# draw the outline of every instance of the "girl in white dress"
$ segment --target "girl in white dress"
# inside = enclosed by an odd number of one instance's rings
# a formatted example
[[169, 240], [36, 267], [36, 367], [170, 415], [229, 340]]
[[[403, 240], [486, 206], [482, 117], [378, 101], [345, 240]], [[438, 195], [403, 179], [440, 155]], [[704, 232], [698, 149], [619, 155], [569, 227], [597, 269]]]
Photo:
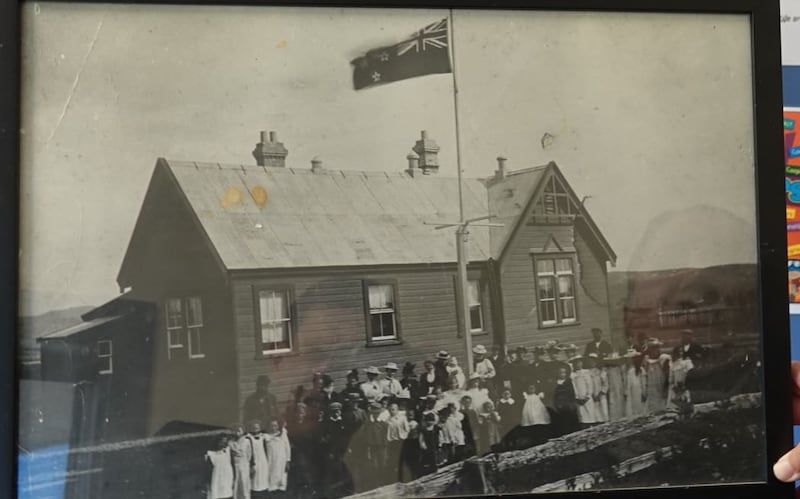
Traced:
[[[457, 380], [457, 384], [456, 388], [463, 390], [466, 386], [466, 377], [462, 368], [458, 364], [457, 360], [455, 356], [451, 356], [446, 367], [448, 374], [450, 379], [454, 378]], [[451, 389], [453, 388], [451, 384]]]
[[646, 412], [650, 414], [665, 410], [667, 405], [668, 377], [670, 368], [671, 358], [668, 354], [662, 354], [660, 348], [662, 344], [661, 341], [655, 338], [648, 339], [648, 346], [647, 355], [644, 362], [644, 367], [647, 375], [645, 387], [646, 407]]
[[272, 419], [271, 424], [271, 433], [265, 435], [266, 452], [268, 464], [268, 485], [267, 489], [269, 492], [280, 491], [286, 491], [288, 476], [288, 472], [291, 460], [291, 448], [286, 429], [281, 427], [278, 419]]
[[599, 358], [597, 354], [589, 353], [590, 362], [588, 367], [592, 380], [592, 395], [595, 408], [595, 423], [603, 423], [609, 421], [608, 393], [609, 389], [608, 376], [607, 370], [599, 365]]
[[250, 499], [250, 468], [252, 456], [252, 450], [249, 441], [240, 424], [236, 424], [234, 427], [236, 435], [230, 445], [234, 468], [234, 476], [235, 474], [233, 494], [234, 499]]
[[540, 392], [536, 393], [536, 385], [530, 384], [523, 395], [525, 400], [522, 410], [520, 422], [520, 443], [522, 447], [527, 447], [538, 444], [546, 440], [549, 436], [551, 419], [548, 411], [543, 402], [544, 393]]
[[473, 373], [469, 379], [469, 388], [465, 393], [472, 398], [473, 407], [477, 408], [481, 408], [486, 401], [489, 400], [489, 394], [487, 388], [481, 388], [481, 378], [477, 373]]
[[228, 499], [233, 498], [234, 470], [229, 445], [230, 437], [226, 435], [219, 438], [217, 450], [211, 450], [206, 453], [205, 457], [206, 461], [210, 463], [212, 469], [206, 497], [209, 499]]
[[252, 451], [252, 464], [250, 477], [251, 499], [257, 499], [264, 498], [268, 492], [269, 480], [268, 457], [267, 459], [265, 437], [261, 429], [261, 423], [258, 419], [249, 423], [250, 431], [247, 437]]

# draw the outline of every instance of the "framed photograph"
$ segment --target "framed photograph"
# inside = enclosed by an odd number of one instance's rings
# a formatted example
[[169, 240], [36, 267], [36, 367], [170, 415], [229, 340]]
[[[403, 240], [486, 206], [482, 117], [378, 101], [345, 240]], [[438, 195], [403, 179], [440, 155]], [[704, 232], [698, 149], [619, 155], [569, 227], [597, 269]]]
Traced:
[[390, 498], [558, 494], [562, 497], [792, 497], [793, 488], [772, 478], [771, 464], [791, 446], [788, 316], [778, 2], [769, 1], [440, 2], [300, 3], [235, 6], [26, 2], [20, 5], [18, 144], [3, 151], [19, 168], [19, 210], [11, 210], [20, 237], [5, 248], [6, 264], [20, 266], [6, 318], [16, 325], [18, 498]]

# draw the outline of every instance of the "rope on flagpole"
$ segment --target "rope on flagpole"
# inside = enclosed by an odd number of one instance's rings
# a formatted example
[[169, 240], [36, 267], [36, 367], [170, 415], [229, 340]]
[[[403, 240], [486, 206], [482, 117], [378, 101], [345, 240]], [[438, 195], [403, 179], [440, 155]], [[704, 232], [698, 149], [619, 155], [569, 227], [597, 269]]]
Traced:
[[464, 211], [463, 194], [462, 168], [460, 136], [459, 113], [457, 76], [456, 69], [456, 59], [454, 37], [453, 8], [449, 9], [449, 23], [450, 45], [451, 64], [453, 84], [455, 126], [456, 140], [457, 171], [458, 179], [459, 207], [460, 220], [462, 223], [466, 220]]

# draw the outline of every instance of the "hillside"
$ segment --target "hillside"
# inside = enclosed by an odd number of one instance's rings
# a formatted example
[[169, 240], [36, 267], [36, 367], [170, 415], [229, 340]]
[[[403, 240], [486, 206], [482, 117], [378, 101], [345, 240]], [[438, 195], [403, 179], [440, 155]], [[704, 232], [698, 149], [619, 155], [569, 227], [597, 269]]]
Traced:
[[38, 361], [39, 357], [39, 348], [36, 342], [37, 338], [45, 334], [63, 329], [77, 324], [81, 322], [80, 316], [93, 308], [89, 306], [81, 306], [51, 311], [38, 315], [20, 317], [18, 329], [18, 344], [20, 360], [24, 362]]

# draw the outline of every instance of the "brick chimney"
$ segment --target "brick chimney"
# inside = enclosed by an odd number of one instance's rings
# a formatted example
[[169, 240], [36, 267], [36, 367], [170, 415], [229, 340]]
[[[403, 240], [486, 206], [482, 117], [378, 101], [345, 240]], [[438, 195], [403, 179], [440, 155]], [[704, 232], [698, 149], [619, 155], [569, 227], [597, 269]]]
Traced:
[[317, 173], [322, 173], [324, 170], [323, 164], [321, 160], [318, 156], [315, 156], [311, 161], [311, 169], [312, 173], [319, 174]]
[[278, 142], [276, 132], [270, 131], [268, 135], [266, 131], [260, 131], [260, 142], [256, 144], [255, 148], [252, 153], [257, 162], [257, 166], [276, 167], [286, 167], [285, 160], [288, 154], [288, 151], [281, 142]]
[[427, 130], [421, 130], [421, 139], [416, 142], [412, 150], [418, 155], [419, 167], [422, 171], [423, 174], [435, 174], [439, 171], [438, 154], [440, 148], [435, 141], [429, 138]]

